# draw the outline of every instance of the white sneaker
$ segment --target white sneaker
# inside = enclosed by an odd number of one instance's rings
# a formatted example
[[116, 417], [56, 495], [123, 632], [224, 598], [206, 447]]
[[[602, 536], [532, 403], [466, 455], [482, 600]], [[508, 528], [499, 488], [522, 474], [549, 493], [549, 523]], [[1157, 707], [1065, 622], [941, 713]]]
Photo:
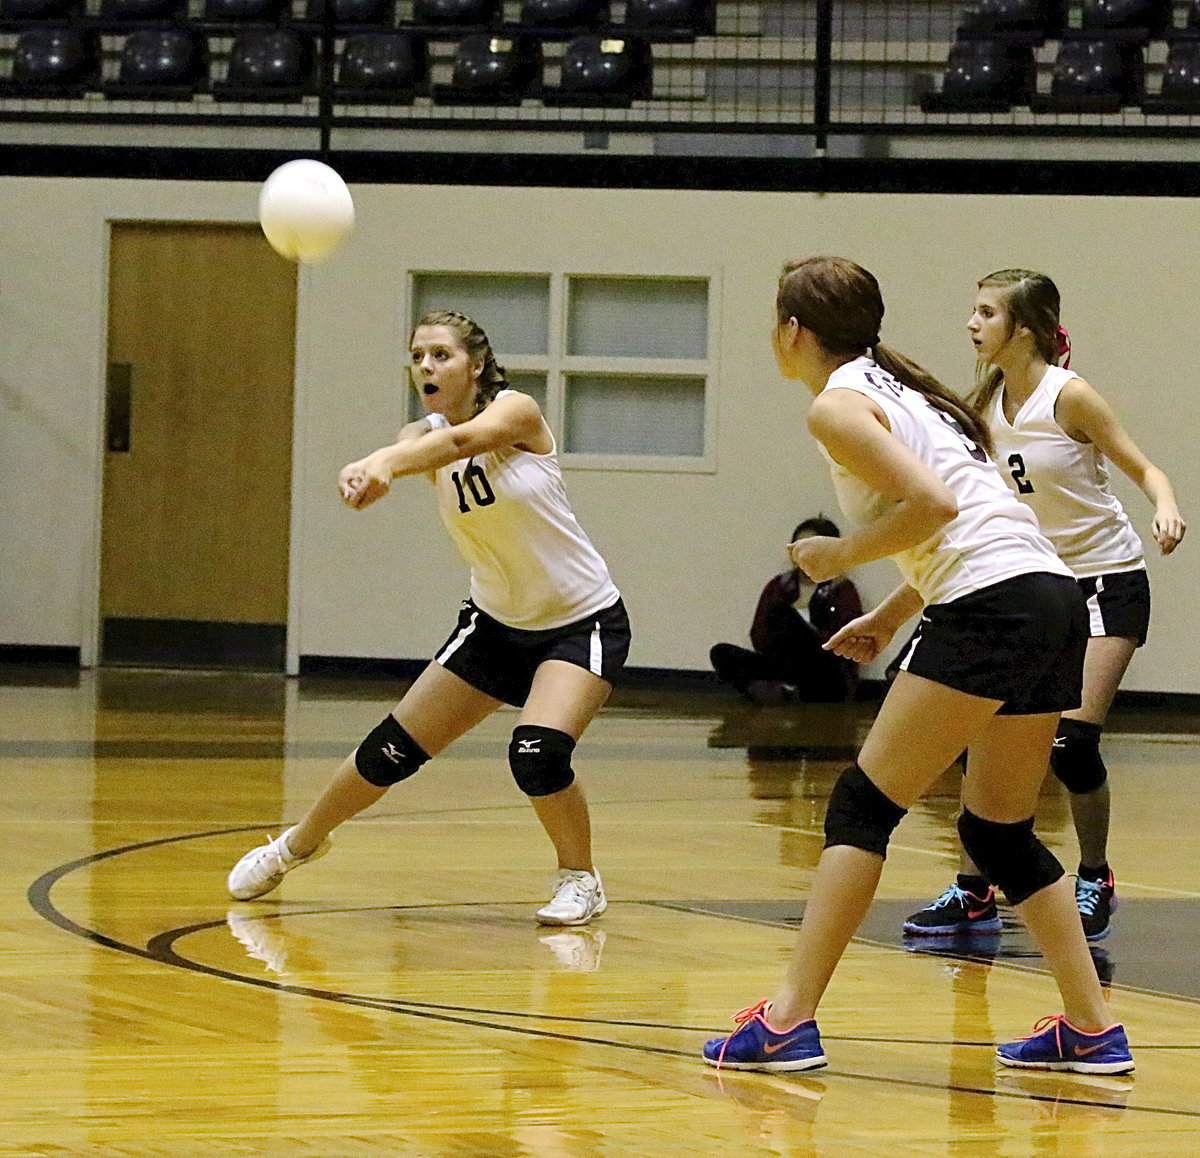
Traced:
[[229, 873], [226, 885], [231, 896], [238, 900], [247, 900], [263, 896], [277, 887], [287, 873], [296, 867], [318, 859], [329, 851], [331, 844], [327, 837], [308, 856], [296, 857], [288, 849], [286, 841], [289, 834], [294, 831], [293, 827], [283, 832], [280, 836], [250, 851], [241, 858]]
[[559, 869], [555, 894], [552, 900], [536, 913], [538, 922], [545, 925], [573, 926], [583, 924], [604, 912], [607, 904], [599, 876], [583, 870]]

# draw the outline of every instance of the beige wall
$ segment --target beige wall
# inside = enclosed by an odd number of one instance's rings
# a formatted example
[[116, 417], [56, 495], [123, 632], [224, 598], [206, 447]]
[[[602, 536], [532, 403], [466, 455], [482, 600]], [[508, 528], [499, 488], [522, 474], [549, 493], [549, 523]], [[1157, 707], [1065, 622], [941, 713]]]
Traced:
[[[711, 642], [743, 639], [760, 583], [783, 563], [782, 542], [798, 516], [833, 506], [827, 475], [802, 425], [806, 399], [776, 375], [767, 341], [776, 271], [786, 256], [835, 251], [856, 258], [880, 276], [889, 305], [884, 337], [955, 384], [967, 383], [973, 363], [963, 330], [975, 278], [995, 268], [1021, 264], [1048, 270], [1061, 286], [1078, 369], [1108, 396], [1150, 456], [1172, 476], [1188, 514], [1197, 476], [1193, 437], [1200, 408], [1191, 380], [1193, 303], [1200, 300], [1200, 269], [1190, 250], [1200, 231], [1200, 202], [1168, 199], [783, 194], [356, 186], [359, 226], [349, 244], [329, 264], [302, 271], [298, 343], [290, 650], [295, 654], [424, 657], [446, 636], [466, 578], [436, 521], [426, 483], [408, 479], [385, 504], [356, 515], [338, 503], [333, 482], [339, 466], [390, 436], [399, 420], [405, 274], [409, 268], [703, 274], [721, 279], [717, 469], [713, 475], [569, 470], [566, 483], [580, 518], [609, 561], [634, 618], [636, 666], [703, 669]], [[86, 661], [94, 657], [108, 219], [251, 220], [258, 189], [247, 183], [0, 179], [0, 643], [82, 646]], [[1169, 560], [1150, 559], [1156, 626], [1124, 686], [1146, 690], [1199, 692], [1200, 615], [1192, 598], [1191, 543]], [[893, 582], [889, 564], [877, 564], [858, 577], [871, 598]], [[1118, 489], [1146, 536], [1150, 507], [1121, 479]]]

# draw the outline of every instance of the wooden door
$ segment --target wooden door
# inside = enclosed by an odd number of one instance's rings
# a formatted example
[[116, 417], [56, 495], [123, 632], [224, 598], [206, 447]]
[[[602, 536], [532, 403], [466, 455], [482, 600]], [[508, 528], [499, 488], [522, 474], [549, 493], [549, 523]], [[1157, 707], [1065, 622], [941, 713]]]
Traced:
[[272, 252], [256, 225], [146, 222], [113, 225], [110, 260], [108, 417], [103, 508], [100, 608], [104, 624], [103, 659], [178, 662], [220, 660], [240, 633], [267, 631], [280, 664], [286, 622], [296, 295], [296, 268]]

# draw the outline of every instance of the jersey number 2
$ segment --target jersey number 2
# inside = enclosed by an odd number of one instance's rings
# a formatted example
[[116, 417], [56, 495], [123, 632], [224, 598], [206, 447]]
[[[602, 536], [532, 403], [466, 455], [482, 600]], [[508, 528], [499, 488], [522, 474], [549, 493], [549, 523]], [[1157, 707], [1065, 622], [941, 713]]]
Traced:
[[452, 472], [451, 477], [456, 489], [460, 513], [469, 513], [471, 508], [464, 489], [464, 481], [476, 506], [481, 507], [491, 505], [496, 501], [496, 497], [482, 469], [473, 463], [468, 466], [461, 479], [458, 471]]
[[1032, 483], [1025, 476], [1026, 468], [1022, 456], [1014, 453], [1009, 456], [1008, 464], [1012, 469], [1010, 473], [1017, 487], [1018, 492], [1022, 494], [1032, 493], [1035, 489]]

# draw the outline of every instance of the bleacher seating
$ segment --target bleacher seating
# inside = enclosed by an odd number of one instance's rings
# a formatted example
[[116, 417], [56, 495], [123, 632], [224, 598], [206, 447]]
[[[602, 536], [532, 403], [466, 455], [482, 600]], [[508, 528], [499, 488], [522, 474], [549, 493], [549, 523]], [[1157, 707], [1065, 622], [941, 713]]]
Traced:
[[555, 92], [545, 94], [546, 103], [569, 104], [586, 107], [628, 107], [636, 99], [649, 99], [652, 91], [651, 58], [649, 45], [643, 40], [586, 35], [572, 40], [567, 46], [561, 64], [560, 88]]
[[100, 75], [100, 39], [94, 30], [76, 26], [46, 26], [25, 29], [18, 36], [12, 59], [12, 76], [0, 85], [0, 94], [8, 96], [77, 98], [97, 88]]
[[212, 84], [213, 93], [220, 100], [251, 102], [264, 101], [283, 103], [295, 102], [314, 91], [315, 82], [314, 64], [315, 56], [312, 38], [291, 28], [252, 28], [237, 33], [229, 51], [227, 77]]
[[423, 39], [408, 33], [396, 31], [372, 31], [355, 33], [346, 37], [341, 53], [334, 91], [334, 99], [351, 103], [411, 103], [417, 94], [424, 91], [428, 78], [428, 49]]
[[122, 45], [118, 79], [102, 84], [102, 92], [111, 97], [129, 99], [186, 100], [206, 85], [208, 74], [208, 54], [206, 38], [193, 28], [171, 27], [135, 29], [126, 36]]
[[959, 112], [990, 113], [1009, 112], [1014, 105], [1027, 105], [1032, 95], [1035, 76], [1031, 46], [996, 40], [960, 40], [951, 45], [940, 92], [923, 95], [921, 103], [925, 112]]

